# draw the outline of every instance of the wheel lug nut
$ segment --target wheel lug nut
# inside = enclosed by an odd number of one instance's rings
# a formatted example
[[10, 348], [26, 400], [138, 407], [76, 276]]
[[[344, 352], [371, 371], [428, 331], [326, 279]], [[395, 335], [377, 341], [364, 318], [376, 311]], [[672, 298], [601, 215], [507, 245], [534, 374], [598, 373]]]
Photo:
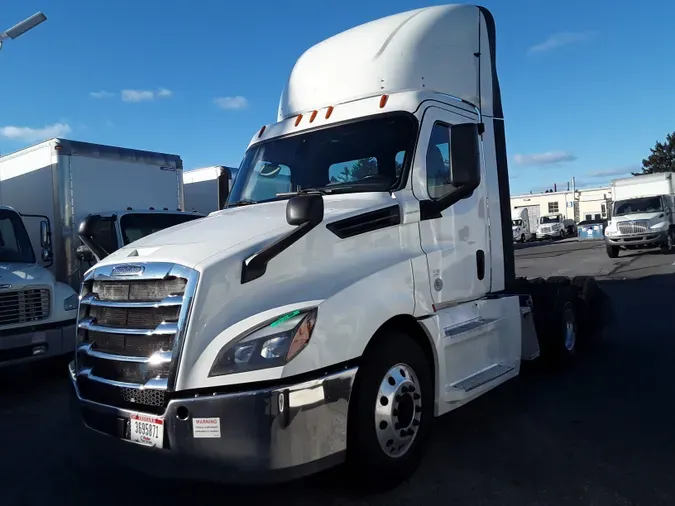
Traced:
[[412, 393], [412, 392], [416, 392], [414, 391], [416, 390], [414, 386], [410, 386], [408, 390], [408, 391]]
[[412, 423], [412, 425], [416, 427], [420, 425], [420, 422], [417, 420], [413, 420]]
[[415, 400], [419, 400], [421, 398], [420, 394], [416, 393], [414, 393], [413, 398]]
[[407, 430], [407, 435], [410, 436], [414, 435], [415, 431], [411, 428]]
[[416, 406], [415, 408], [415, 412], [418, 413], [422, 412], [422, 410], [421, 406]]
[[408, 393], [408, 387], [404, 386], [401, 389], [401, 393], [405, 394]]

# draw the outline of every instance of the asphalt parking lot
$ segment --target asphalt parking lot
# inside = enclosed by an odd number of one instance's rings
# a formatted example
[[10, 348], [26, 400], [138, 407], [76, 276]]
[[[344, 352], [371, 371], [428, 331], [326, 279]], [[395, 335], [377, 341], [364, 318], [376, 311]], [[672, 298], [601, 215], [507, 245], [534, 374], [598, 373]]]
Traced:
[[675, 351], [674, 326], [675, 256], [658, 253], [630, 254], [623, 252], [617, 260], [607, 258], [602, 242], [570, 241], [520, 246], [516, 252], [517, 273], [527, 277], [585, 274], [597, 275], [609, 296], [616, 315], [600, 348], [580, 357], [572, 367], [559, 374], [531, 373], [506, 384], [469, 405], [436, 421], [433, 439], [425, 460], [413, 479], [388, 493], [367, 497], [353, 496], [337, 471], [281, 486], [255, 488], [223, 487], [193, 483], [160, 481], [123, 470], [114, 474], [80, 473], [72, 455], [78, 444], [67, 421], [66, 406], [68, 384], [64, 374], [36, 373], [34, 368], [0, 371], [0, 505], [33, 506], [52, 504], [86, 505], [183, 504], [196, 501], [215, 504], [338, 505], [400, 505], [439, 504], [519, 506], [598, 505], [675, 505], [675, 481], [671, 478], [675, 455], [675, 412], [670, 401], [675, 397], [675, 385], [669, 373]]

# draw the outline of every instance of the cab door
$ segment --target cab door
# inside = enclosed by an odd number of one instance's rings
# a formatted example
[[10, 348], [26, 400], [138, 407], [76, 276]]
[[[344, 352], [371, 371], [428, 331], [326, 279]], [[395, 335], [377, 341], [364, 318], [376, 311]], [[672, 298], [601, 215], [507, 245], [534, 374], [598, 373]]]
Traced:
[[[430, 107], [424, 112], [418, 146], [415, 157], [416, 179], [412, 188], [421, 203], [420, 224], [421, 246], [427, 256], [433, 303], [437, 308], [477, 299], [485, 295], [490, 289], [490, 271], [485, 259], [490, 258], [489, 229], [485, 184], [480, 184], [468, 195], [440, 209], [436, 208], [430, 212], [425, 211], [457, 191], [457, 186], [453, 185], [451, 171], [453, 142], [451, 132], [451, 126], [462, 123], [474, 123], [478, 121], [477, 115], [462, 111], [455, 112], [437, 107]], [[485, 166], [481, 162], [480, 173], [481, 180], [485, 182]], [[461, 149], [456, 138], [455, 149]]]

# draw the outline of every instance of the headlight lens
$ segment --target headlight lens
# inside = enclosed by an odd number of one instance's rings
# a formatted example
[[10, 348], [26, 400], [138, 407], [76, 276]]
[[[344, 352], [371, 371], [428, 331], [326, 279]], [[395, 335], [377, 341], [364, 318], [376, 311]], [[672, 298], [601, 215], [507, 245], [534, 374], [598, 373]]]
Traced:
[[667, 227], [668, 226], [668, 222], [666, 221], [664, 221], [651, 226], [650, 228], [653, 229], [662, 229]]
[[77, 294], [74, 294], [64, 300], [64, 309], [65, 311], [69, 311], [76, 310], [78, 307], [79, 300]]
[[210, 377], [274, 367], [281, 366], [287, 363], [296, 356], [309, 343], [316, 321], [317, 309], [306, 311], [294, 311], [254, 329], [233, 342], [226, 345], [219, 353], [209, 373]]

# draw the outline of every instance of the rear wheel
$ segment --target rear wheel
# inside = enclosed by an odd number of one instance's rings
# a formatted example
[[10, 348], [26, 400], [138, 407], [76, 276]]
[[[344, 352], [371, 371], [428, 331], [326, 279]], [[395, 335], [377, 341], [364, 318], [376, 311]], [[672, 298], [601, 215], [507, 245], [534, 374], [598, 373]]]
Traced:
[[429, 433], [434, 401], [432, 367], [421, 348], [413, 339], [400, 332], [392, 332], [367, 352], [360, 367], [352, 393], [349, 410], [347, 456], [347, 470], [363, 489], [378, 490], [390, 488], [411, 476], [419, 465]]
[[609, 258], [617, 258], [619, 255], [619, 247], [610, 245], [606, 245], [606, 251]]

